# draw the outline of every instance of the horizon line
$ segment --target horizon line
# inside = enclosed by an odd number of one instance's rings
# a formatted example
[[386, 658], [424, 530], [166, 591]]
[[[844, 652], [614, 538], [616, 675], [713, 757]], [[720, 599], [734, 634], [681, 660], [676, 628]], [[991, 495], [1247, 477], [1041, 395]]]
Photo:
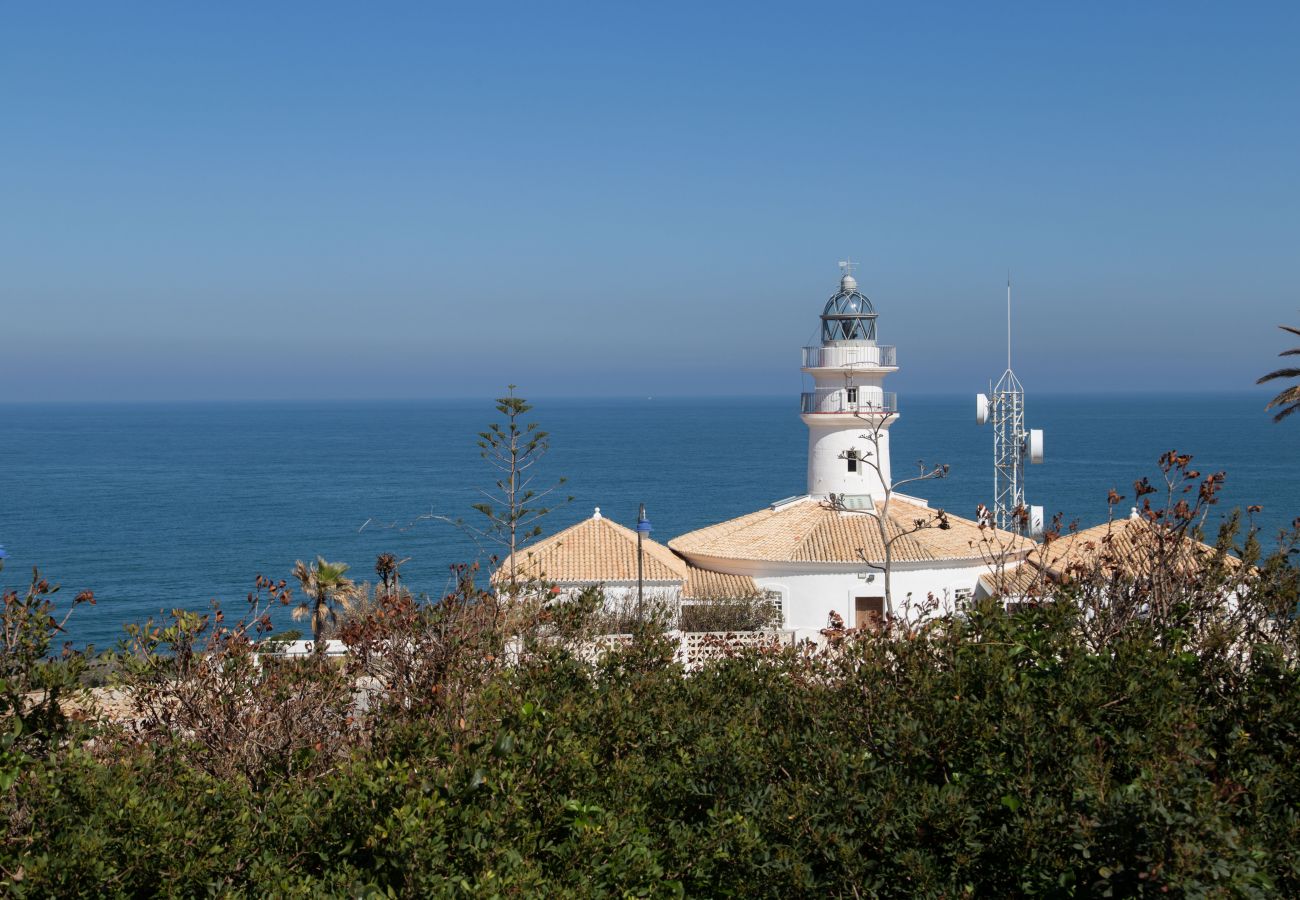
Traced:
[[[432, 395], [413, 397], [304, 397], [300, 396], [262, 397], [237, 396], [188, 399], [164, 398], [45, 398], [0, 400], [0, 407], [67, 406], [155, 406], [240, 404], [245, 405], [322, 404], [403, 404], [439, 402], [479, 402], [496, 399], [495, 393]], [[528, 400], [569, 401], [625, 401], [652, 402], [658, 400], [759, 400], [788, 399], [794, 395], [788, 392], [774, 392], [733, 394], [669, 393], [647, 395], [626, 393], [588, 394], [526, 392], [524, 398]], [[1041, 389], [1033, 392], [1034, 397], [1087, 397], [1110, 396], [1179, 398], [1197, 396], [1266, 396], [1270, 389], [1261, 385], [1248, 388], [1216, 389], [1181, 389], [1139, 388], [1094, 391]], [[975, 394], [979, 391], [931, 390], [908, 390], [906, 396], [957, 398]]]

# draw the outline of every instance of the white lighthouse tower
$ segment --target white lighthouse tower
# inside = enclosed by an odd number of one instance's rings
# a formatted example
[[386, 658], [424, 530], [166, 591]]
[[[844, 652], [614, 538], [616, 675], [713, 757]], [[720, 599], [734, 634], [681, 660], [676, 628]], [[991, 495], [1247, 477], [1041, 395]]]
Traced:
[[830, 494], [883, 499], [884, 485], [890, 481], [889, 428], [897, 418], [896, 395], [882, 390], [885, 376], [897, 370], [895, 347], [877, 345], [876, 313], [870, 300], [860, 292], [849, 261], [843, 261], [839, 290], [828, 300], [822, 313], [821, 345], [803, 348], [802, 370], [814, 379], [813, 391], [801, 394], [801, 417], [809, 429], [807, 484], [810, 495], [823, 497]]

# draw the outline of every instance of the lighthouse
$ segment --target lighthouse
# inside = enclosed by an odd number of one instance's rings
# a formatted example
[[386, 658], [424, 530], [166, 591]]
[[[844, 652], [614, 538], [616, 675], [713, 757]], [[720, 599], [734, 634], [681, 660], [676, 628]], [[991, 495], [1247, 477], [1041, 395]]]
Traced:
[[[1035, 544], [1021, 536], [930, 507], [925, 499], [890, 490], [889, 430], [898, 415], [895, 397], [884, 390], [884, 379], [897, 369], [895, 348], [877, 344], [877, 313], [845, 261], [838, 288], [821, 311], [819, 344], [803, 348], [802, 369], [813, 385], [801, 398], [801, 416], [809, 431], [807, 493], [785, 497], [747, 514], [700, 528], [670, 540], [666, 548], [646, 539], [644, 580], [686, 603], [756, 597], [771, 602], [783, 627], [815, 634], [836, 618], [852, 627], [871, 627], [886, 615], [907, 616], [957, 612], [976, 595], [996, 559], [1000, 577], [1023, 561]], [[597, 517], [528, 547], [529, 576], [551, 580], [564, 590], [600, 584], [617, 594], [636, 596], [638, 534]], [[652, 555], [659, 568], [651, 574]]]
[[884, 378], [897, 370], [895, 347], [877, 344], [877, 314], [870, 299], [859, 290], [851, 261], [840, 262], [842, 273], [838, 289], [826, 303], [821, 316], [820, 345], [802, 348], [802, 371], [813, 379], [813, 389], [801, 394], [801, 416], [809, 431], [807, 470], [807, 492], [816, 498], [841, 493], [847, 503], [881, 500], [890, 479], [889, 428], [898, 417], [895, 393], [883, 391]]

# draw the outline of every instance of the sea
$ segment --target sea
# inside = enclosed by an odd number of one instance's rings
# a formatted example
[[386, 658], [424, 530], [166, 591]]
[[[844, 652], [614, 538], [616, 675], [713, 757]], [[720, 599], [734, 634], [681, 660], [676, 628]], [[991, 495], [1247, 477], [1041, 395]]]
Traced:
[[[385, 551], [400, 557], [405, 584], [435, 600], [449, 588], [452, 565], [484, 560], [501, 549], [476, 537], [471, 527], [485, 524], [472, 507], [497, 477], [477, 447], [478, 433], [499, 417], [489, 399], [421, 402], [165, 404], [12, 404], [0, 406], [0, 544], [8, 550], [0, 585], [21, 590], [35, 567], [61, 590], [65, 604], [81, 589], [94, 590], [96, 605], [75, 610], [64, 637], [76, 646], [114, 647], [125, 627], [178, 608], [204, 610], [217, 599], [229, 615], [241, 612], [257, 575], [288, 579], [295, 559], [345, 561], [358, 581], [374, 581], [374, 558]], [[641, 502], [660, 542], [805, 491], [807, 435], [795, 397], [755, 398], [542, 399], [525, 418], [549, 433], [550, 449], [533, 472], [551, 511], [538, 522], [550, 534], [600, 511], [631, 526]], [[1128, 513], [1135, 478], [1158, 478], [1157, 459], [1168, 449], [1191, 454], [1199, 471], [1228, 473], [1216, 517], [1236, 506], [1263, 505], [1254, 518], [1268, 544], [1300, 514], [1300, 483], [1294, 473], [1300, 421], [1273, 424], [1260, 395], [1034, 395], [1028, 399], [1027, 425], [1045, 430], [1046, 461], [1027, 471], [1027, 500], [1084, 527], [1106, 521], [1110, 488], [1126, 497], [1120, 511]], [[905, 489], [957, 515], [971, 517], [992, 492], [992, 432], [976, 424], [973, 396], [905, 396], [891, 436], [894, 477], [901, 480], [923, 463], [949, 465], [949, 477]]]

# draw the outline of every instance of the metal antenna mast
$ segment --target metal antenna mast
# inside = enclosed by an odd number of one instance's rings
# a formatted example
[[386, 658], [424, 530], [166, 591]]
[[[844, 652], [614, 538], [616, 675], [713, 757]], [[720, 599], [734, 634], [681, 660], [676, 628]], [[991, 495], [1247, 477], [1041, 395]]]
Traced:
[[1011, 348], [1012, 344], [1011, 337], [1011, 279], [1010, 272], [1008, 269], [1007, 280], [1007, 370], [1010, 371], [1012, 367], [1011, 362]]
[[991, 419], [993, 427], [994, 461], [994, 501], [992, 509], [993, 524], [1001, 529], [1036, 535], [1042, 531], [1042, 507], [1027, 507], [1025, 500], [1025, 462], [1041, 463], [1043, 459], [1043, 431], [1025, 429], [1025, 390], [1011, 367], [1011, 279], [1008, 271], [1007, 290], [1007, 368], [989, 394], [977, 394], [977, 422], [982, 425]]

